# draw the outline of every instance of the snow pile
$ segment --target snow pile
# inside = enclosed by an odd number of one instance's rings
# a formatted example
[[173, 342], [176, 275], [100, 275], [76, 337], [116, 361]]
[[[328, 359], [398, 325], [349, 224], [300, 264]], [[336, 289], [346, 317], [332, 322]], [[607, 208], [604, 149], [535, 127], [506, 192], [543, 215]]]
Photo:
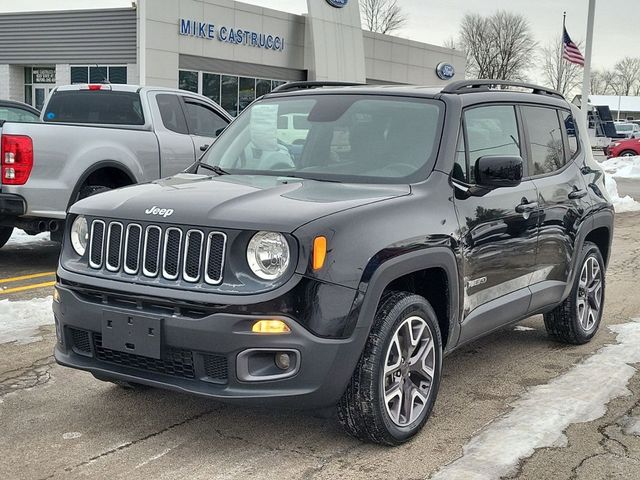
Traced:
[[640, 203], [636, 201], [631, 197], [627, 195], [623, 197], [619, 195], [616, 182], [612, 175], [606, 174], [605, 177], [605, 185], [616, 213], [619, 213], [635, 211], [640, 211]]
[[16, 342], [19, 344], [25, 344], [35, 342], [42, 339], [39, 330], [40, 326], [50, 325], [54, 323], [52, 308], [52, 296], [45, 297], [47, 298], [34, 299], [23, 301], [14, 301], [4, 300], [0, 301], [0, 344], [12, 342]]
[[635, 156], [633, 157], [617, 157], [606, 160], [600, 163], [600, 165], [605, 172], [610, 175], [617, 178], [634, 179], [640, 179], [640, 156]]
[[[537, 448], [567, 445], [567, 440], [563, 432], [571, 424], [592, 421], [605, 415], [607, 403], [614, 398], [630, 394], [627, 384], [637, 370], [631, 365], [640, 362], [640, 318], [631, 322], [610, 327], [617, 335], [617, 344], [605, 346], [593, 355], [567, 372], [548, 383], [531, 388], [524, 396], [513, 404], [513, 410], [487, 426], [464, 447], [462, 457], [443, 468], [433, 476], [431, 480], [450, 480], [454, 479], [477, 480], [497, 479], [515, 472], [519, 461], [532, 455]], [[597, 388], [593, 388], [595, 379]]]
[[46, 232], [41, 233], [34, 236], [28, 234], [22, 230], [15, 228], [11, 236], [8, 241], [7, 245], [26, 244], [45, 242], [50, 241], [50, 234]]

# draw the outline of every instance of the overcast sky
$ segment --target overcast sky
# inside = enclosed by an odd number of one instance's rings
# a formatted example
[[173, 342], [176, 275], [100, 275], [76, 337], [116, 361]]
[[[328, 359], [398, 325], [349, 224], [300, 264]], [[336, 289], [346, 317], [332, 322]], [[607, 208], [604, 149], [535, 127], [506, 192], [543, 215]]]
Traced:
[[[395, 35], [418, 41], [440, 45], [447, 39], [456, 36], [461, 19], [466, 12], [489, 14], [501, 8], [520, 13], [529, 20], [533, 34], [541, 45], [551, 42], [555, 36], [561, 34], [563, 10], [567, 12], [567, 30], [576, 43], [584, 40], [586, 33], [587, 0], [398, 0], [408, 17], [407, 25]], [[595, 68], [610, 68], [620, 59], [626, 56], [640, 56], [640, 0], [629, 0], [615, 1], [596, 0], [593, 64]], [[131, 0], [0, 0], [0, 11], [16, 11], [38, 9], [76, 9], [131, 5]], [[306, 0], [243, 0], [248, 3], [295, 13], [306, 13]]]

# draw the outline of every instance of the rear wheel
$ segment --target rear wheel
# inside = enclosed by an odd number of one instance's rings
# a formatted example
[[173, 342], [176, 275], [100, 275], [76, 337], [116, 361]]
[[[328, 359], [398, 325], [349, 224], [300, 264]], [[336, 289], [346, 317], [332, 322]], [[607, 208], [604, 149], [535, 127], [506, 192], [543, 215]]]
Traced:
[[436, 315], [427, 300], [420, 296], [405, 292], [393, 292], [383, 298], [378, 309], [373, 327], [360, 360], [353, 374], [352, 379], [338, 405], [338, 418], [347, 433], [359, 439], [386, 445], [399, 445], [418, 433], [429, 417], [436, 398], [440, 380], [442, 356], [442, 342]]
[[552, 311], [544, 315], [544, 319], [546, 330], [550, 335], [563, 342], [573, 344], [584, 344], [591, 340], [599, 328], [603, 311], [605, 292], [605, 270], [604, 261], [598, 247], [590, 242], [585, 242], [581, 254], [578, 273], [575, 277], [573, 287], [567, 299]]
[[14, 227], [10, 227], [0, 226], [0, 248], [2, 248], [8, 241], [12, 234], [13, 233]]
[[82, 187], [79, 191], [78, 195], [77, 200], [78, 201], [82, 199], [101, 193], [111, 190], [109, 187], [100, 185], [87, 185]]

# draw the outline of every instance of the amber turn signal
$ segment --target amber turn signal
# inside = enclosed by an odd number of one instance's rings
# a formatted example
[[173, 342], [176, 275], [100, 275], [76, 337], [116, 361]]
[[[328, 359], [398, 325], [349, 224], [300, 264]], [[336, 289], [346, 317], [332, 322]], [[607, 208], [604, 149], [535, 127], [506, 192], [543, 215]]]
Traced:
[[313, 253], [313, 260], [312, 262], [313, 270], [318, 270], [322, 268], [324, 264], [326, 258], [327, 248], [327, 241], [325, 236], [319, 236], [314, 238]]
[[260, 320], [253, 324], [252, 329], [253, 333], [280, 334], [290, 333], [290, 328], [283, 321], [279, 320]]

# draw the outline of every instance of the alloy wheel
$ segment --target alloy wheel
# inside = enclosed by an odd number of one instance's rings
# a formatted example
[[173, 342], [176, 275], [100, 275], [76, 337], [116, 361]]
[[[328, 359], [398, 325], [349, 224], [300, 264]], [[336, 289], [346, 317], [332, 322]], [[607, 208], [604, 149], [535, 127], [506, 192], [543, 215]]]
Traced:
[[387, 413], [392, 421], [398, 426], [403, 427], [409, 425], [419, 418], [427, 405], [435, 375], [436, 361], [433, 334], [426, 321], [418, 316], [411, 316], [403, 321], [394, 333], [385, 358], [382, 383], [384, 395], [384, 402]]
[[581, 270], [578, 287], [577, 298], [577, 310], [578, 320], [585, 332], [590, 332], [596, 325], [602, 305], [603, 291], [603, 283], [602, 270], [598, 262], [595, 257], [589, 256], [586, 260]]

